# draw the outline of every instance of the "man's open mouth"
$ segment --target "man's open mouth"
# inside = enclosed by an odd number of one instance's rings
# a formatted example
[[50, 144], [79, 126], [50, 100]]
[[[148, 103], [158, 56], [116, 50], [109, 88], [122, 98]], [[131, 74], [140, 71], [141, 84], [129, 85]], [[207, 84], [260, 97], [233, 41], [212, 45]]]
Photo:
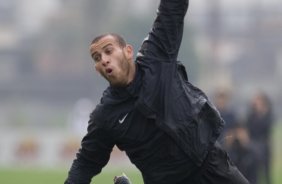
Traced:
[[106, 68], [106, 73], [109, 74], [111, 74], [113, 70], [109, 68], [107, 70]]

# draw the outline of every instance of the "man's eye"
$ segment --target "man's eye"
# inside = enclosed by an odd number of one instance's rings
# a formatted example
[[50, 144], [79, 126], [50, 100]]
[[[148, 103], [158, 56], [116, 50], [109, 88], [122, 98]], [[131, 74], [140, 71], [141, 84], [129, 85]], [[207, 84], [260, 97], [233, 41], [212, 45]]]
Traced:
[[112, 53], [112, 49], [108, 49], [106, 50], [105, 51], [106, 54], [111, 54]]
[[101, 57], [99, 56], [94, 56], [93, 58], [95, 62], [99, 62], [101, 59]]

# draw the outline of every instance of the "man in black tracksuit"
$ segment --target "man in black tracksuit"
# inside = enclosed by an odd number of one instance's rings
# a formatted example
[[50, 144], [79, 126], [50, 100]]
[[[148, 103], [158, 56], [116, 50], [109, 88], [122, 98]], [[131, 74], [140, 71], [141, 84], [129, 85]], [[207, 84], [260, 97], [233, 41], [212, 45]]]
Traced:
[[90, 47], [91, 55], [95, 62], [95, 69], [109, 82], [110, 86], [105, 90], [100, 102], [90, 116], [87, 136], [83, 138], [81, 147], [73, 163], [65, 184], [89, 184], [93, 176], [97, 175], [109, 160], [112, 149], [115, 145], [121, 150], [125, 151], [131, 161], [141, 172], [145, 184], [186, 184], [190, 183], [239, 184], [247, 184], [248, 182], [230, 161], [226, 153], [217, 145], [216, 140], [223, 128], [224, 123], [218, 112], [203, 92], [188, 82], [187, 75], [184, 67], [177, 61], [177, 57], [182, 38], [184, 18], [188, 7], [188, 0], [161, 0], [152, 30], [144, 41], [134, 61], [133, 48], [124, 41], [118, 34], [106, 34], [95, 38]]

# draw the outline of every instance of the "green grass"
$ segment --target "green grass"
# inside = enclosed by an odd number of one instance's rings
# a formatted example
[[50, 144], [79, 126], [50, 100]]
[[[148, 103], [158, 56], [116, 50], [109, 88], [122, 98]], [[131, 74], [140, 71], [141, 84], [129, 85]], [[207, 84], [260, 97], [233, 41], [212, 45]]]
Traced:
[[[0, 169], [0, 184], [63, 184], [67, 176], [67, 170], [69, 169], [52, 170], [40, 169]], [[143, 184], [143, 181], [142, 181], [140, 172], [134, 169], [126, 170], [126, 169], [122, 171], [113, 169], [104, 169], [106, 170], [97, 176], [92, 180], [92, 184], [113, 184], [113, 180], [114, 176], [121, 175], [122, 173], [120, 172], [125, 172], [126, 174], [134, 184]]]
[[[51, 170], [45, 169], [25, 168], [16, 168], [18, 169], [12, 168], [8, 169], [3, 167], [0, 171], [0, 184], [63, 184], [64, 181], [67, 175], [68, 168], [64, 169]], [[273, 184], [282, 184], [282, 147], [281, 143], [282, 137], [282, 122], [274, 128], [273, 137], [273, 165], [272, 174]], [[112, 184], [114, 176], [119, 175], [123, 172], [125, 172], [127, 176], [131, 179], [132, 183], [137, 184], [143, 184], [140, 172], [136, 168], [132, 167], [127, 169], [114, 169], [107, 166], [98, 176], [93, 179], [92, 184]]]
[[273, 130], [273, 149], [272, 172], [273, 184], [282, 184], [282, 157], [281, 159], [282, 151], [282, 146], [281, 142], [282, 138], [282, 122], [279, 123], [281, 124], [277, 124]]
[[56, 184], [63, 183], [64, 179], [66, 176], [64, 172], [63, 171], [53, 170], [33, 169], [1, 169], [0, 172], [0, 183], [3, 184], [52, 184]]

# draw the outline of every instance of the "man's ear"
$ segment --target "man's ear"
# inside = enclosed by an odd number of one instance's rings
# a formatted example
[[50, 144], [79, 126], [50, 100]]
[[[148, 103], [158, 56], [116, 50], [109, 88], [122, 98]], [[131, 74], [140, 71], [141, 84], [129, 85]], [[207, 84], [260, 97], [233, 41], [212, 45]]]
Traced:
[[134, 55], [134, 50], [132, 45], [127, 44], [125, 48], [124, 47], [125, 51], [125, 55], [127, 59], [132, 59]]

